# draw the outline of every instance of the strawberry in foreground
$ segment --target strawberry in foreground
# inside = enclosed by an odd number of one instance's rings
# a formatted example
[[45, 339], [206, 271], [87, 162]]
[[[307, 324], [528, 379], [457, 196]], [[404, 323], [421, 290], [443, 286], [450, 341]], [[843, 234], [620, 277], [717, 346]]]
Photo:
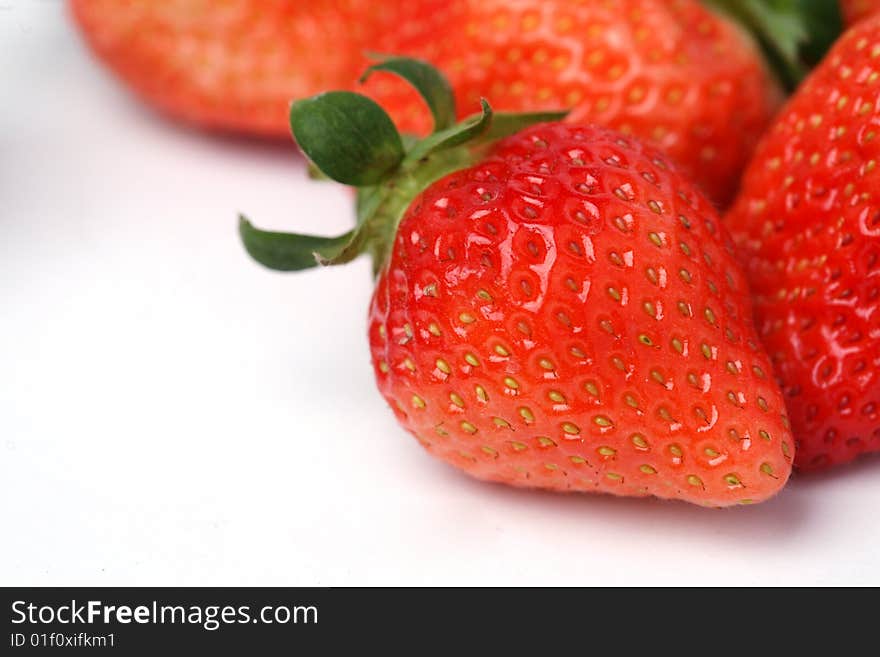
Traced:
[[845, 34], [790, 101], [764, 139], [746, 173], [742, 193], [726, 220], [740, 249], [754, 295], [757, 325], [786, 396], [798, 449], [796, 466], [803, 469], [818, 469], [851, 460], [862, 453], [880, 450], [880, 169], [880, 17], [861, 22]]
[[446, 83], [433, 68], [416, 61], [395, 57], [375, 66], [410, 80], [432, 107], [437, 132], [405, 149], [389, 117], [369, 99], [349, 92], [332, 92], [293, 104], [290, 121], [299, 146], [328, 177], [358, 187], [358, 227], [336, 239], [258, 231], [243, 219], [239, 228], [248, 251], [262, 264], [285, 271], [346, 262], [364, 252], [372, 253], [378, 277], [369, 318], [369, 340], [379, 388], [403, 425], [433, 454], [478, 478], [537, 488], [676, 498], [713, 507], [766, 500], [788, 480], [793, 449], [781, 397], [752, 325], [745, 281], [734, 260], [723, 228], [710, 203], [659, 152], [605, 128], [545, 121], [562, 116], [495, 114], [484, 100], [481, 113], [453, 126], [454, 105]]

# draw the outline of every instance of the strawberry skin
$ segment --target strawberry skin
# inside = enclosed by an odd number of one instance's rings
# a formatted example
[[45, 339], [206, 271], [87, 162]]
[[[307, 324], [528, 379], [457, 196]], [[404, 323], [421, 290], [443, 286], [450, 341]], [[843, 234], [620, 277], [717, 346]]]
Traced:
[[388, 263], [378, 280], [370, 311], [369, 340], [379, 388], [401, 422], [431, 453], [476, 477], [518, 486], [681, 499], [702, 505], [719, 506], [762, 501], [776, 493], [788, 479], [793, 448], [780, 392], [752, 324], [745, 280], [732, 255], [732, 247], [711, 204], [658, 152], [603, 128], [555, 123], [539, 125], [499, 142], [485, 160], [436, 182], [414, 201], [402, 218]]
[[857, 22], [869, 16], [877, 13], [880, 8], [880, 4], [875, 0], [840, 0], [839, 3], [844, 20], [847, 25], [853, 25]]
[[[418, 56], [433, 63], [448, 76], [458, 98], [461, 117], [478, 111], [480, 97], [490, 98], [495, 109], [512, 111], [573, 108], [569, 121], [597, 123], [651, 142], [666, 152], [721, 205], [729, 202], [736, 189], [738, 177], [782, 97], [754, 44], [737, 26], [704, 8], [695, 0], [540, 0], [452, 0], [433, 24], [414, 31], [394, 31], [382, 51]], [[414, 92], [398, 81], [375, 78], [366, 87], [406, 131], [424, 132], [427, 118]], [[436, 34], [438, 23], [451, 26]]]
[[287, 114], [290, 101], [333, 88], [351, 86], [365, 65], [364, 49], [375, 49], [377, 34], [387, 32], [391, 24], [406, 32], [409, 20], [425, 21], [435, 0], [382, 3], [364, 0], [180, 0], [70, 0], [72, 14], [95, 54], [142, 98], [170, 115], [204, 127], [270, 136], [289, 137]]
[[796, 466], [802, 469], [818, 469], [848, 461], [865, 452], [880, 450], [880, 195], [880, 172], [876, 169], [880, 157], [880, 17], [863, 21], [843, 36], [791, 100], [761, 144], [745, 176], [741, 195], [726, 220], [740, 249], [753, 291], [757, 325], [785, 394], [798, 447]]
[[[410, 54], [433, 62], [448, 75], [458, 98], [460, 117], [478, 110], [480, 96], [491, 97], [498, 109], [511, 111], [572, 108], [571, 120], [599, 123], [653, 142], [676, 160], [718, 203], [725, 204], [734, 193], [740, 172], [782, 97], [755, 46], [735, 25], [703, 8], [696, 0], [399, 0], [379, 3], [372, 0], [168, 0], [71, 0], [72, 14], [96, 55], [146, 101], [173, 116], [204, 127], [271, 136], [288, 137], [287, 111], [290, 101], [333, 88], [351, 88], [365, 66], [364, 51]], [[393, 79], [375, 77], [366, 87], [406, 131], [424, 134], [429, 126], [423, 104], [407, 86]]]

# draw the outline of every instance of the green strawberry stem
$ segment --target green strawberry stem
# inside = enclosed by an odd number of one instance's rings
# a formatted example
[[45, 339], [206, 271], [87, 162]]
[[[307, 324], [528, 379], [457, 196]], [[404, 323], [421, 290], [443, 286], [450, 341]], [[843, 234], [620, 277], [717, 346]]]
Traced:
[[373, 101], [357, 93], [342, 91], [328, 92], [293, 103], [290, 112], [291, 129], [299, 147], [311, 162], [312, 175], [325, 177], [357, 188], [357, 223], [354, 229], [340, 236], [328, 237], [265, 231], [255, 228], [243, 215], [239, 220], [239, 231], [246, 250], [258, 262], [269, 268], [281, 271], [295, 271], [319, 265], [345, 264], [365, 252], [372, 256], [374, 273], [378, 273], [386, 259], [401, 219], [413, 200], [432, 183], [449, 174], [475, 163], [493, 141], [515, 133], [532, 124], [563, 119], [567, 112], [547, 112], [516, 114], [494, 113], [488, 102], [482, 99], [480, 113], [455, 123], [455, 106], [451, 87], [439, 71], [421, 60], [388, 56], [369, 68], [362, 79], [377, 71], [389, 72], [406, 80], [422, 95], [434, 118], [434, 133], [420, 140], [401, 136], [385, 111]]
[[703, 0], [707, 5], [733, 19], [753, 35], [761, 47], [769, 63], [781, 81], [789, 91], [793, 90], [820, 59], [841, 33], [842, 21], [837, 0]]

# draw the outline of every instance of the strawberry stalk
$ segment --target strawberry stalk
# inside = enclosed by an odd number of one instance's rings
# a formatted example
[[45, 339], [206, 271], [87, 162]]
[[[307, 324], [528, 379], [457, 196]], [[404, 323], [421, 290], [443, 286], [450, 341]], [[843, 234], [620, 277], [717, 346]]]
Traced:
[[482, 111], [455, 124], [454, 97], [449, 83], [437, 69], [419, 60], [401, 57], [384, 57], [366, 71], [362, 81], [375, 72], [391, 73], [404, 79], [419, 92], [433, 115], [434, 132], [422, 140], [401, 136], [388, 114], [375, 102], [360, 94], [344, 91], [327, 92], [293, 103], [290, 110], [290, 123], [293, 136], [317, 175], [357, 188], [357, 222], [354, 229], [336, 237], [328, 237], [265, 231], [256, 228], [242, 215], [239, 220], [239, 231], [246, 250], [258, 262], [272, 270], [295, 271], [321, 265], [344, 264], [366, 252], [372, 256], [374, 273], [378, 273], [385, 261], [401, 218], [414, 199], [432, 183], [455, 171], [468, 167], [478, 160], [492, 142], [520, 131], [533, 124], [562, 119], [568, 112], [495, 113], [485, 99], [481, 101]]

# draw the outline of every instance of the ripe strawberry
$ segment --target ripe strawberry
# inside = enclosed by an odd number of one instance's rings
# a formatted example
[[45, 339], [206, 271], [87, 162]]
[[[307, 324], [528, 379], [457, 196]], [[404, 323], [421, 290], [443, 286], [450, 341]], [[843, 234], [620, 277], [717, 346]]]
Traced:
[[[381, 3], [365, 0], [229, 0], [221, 5], [203, 0], [131, 0], [72, 0], [73, 13], [97, 55], [142, 96], [168, 113], [205, 126], [271, 135], [288, 135], [286, 113], [290, 101], [330, 88], [349, 88], [364, 67], [363, 50], [406, 53], [432, 61], [449, 75], [465, 116], [479, 109], [479, 97], [490, 94], [500, 109], [520, 111], [573, 107], [572, 122], [594, 121], [654, 142], [680, 163], [721, 204], [731, 199], [739, 174], [781, 97], [756, 48], [735, 25], [703, 8], [696, 0], [399, 0]], [[407, 131], [424, 134], [423, 106], [406, 86], [385, 78], [367, 89]]]
[[844, 20], [847, 25], [852, 25], [870, 15], [880, 12], [880, 4], [875, 0], [840, 0], [839, 3]]
[[[653, 143], [679, 163], [714, 199], [723, 204], [731, 200], [741, 172], [782, 97], [757, 48], [738, 26], [704, 8], [697, 0], [539, 0], [453, 0], [442, 11], [445, 17], [421, 29], [391, 32], [381, 51], [412, 55], [430, 61], [448, 76], [460, 102], [461, 117], [478, 110], [481, 96], [489, 97], [498, 109], [514, 111], [572, 108], [569, 121], [597, 123]], [[424, 131], [423, 110], [407, 86], [382, 78], [366, 89], [406, 131]], [[440, 35], [434, 33], [438, 23], [450, 26]]]
[[754, 295], [757, 324], [787, 398], [798, 449], [797, 467], [815, 469], [849, 461], [864, 452], [880, 450], [880, 179], [876, 166], [880, 153], [880, 17], [860, 22], [843, 37], [790, 101], [764, 139], [746, 173], [740, 197], [726, 220], [741, 250]]
[[227, 0], [221, 3], [205, 0], [70, 0], [71, 12], [95, 53], [139, 95], [168, 114], [207, 127], [284, 137], [288, 136], [287, 112], [291, 99], [305, 97], [326, 89], [351, 85], [365, 65], [362, 50], [375, 47], [376, 34], [389, 31], [390, 24], [406, 32], [409, 20], [428, 21], [438, 0], [378, 3], [370, 0]]
[[[403, 425], [433, 454], [479, 478], [538, 488], [672, 498], [713, 506], [762, 501], [777, 492], [789, 477], [792, 449], [781, 396], [751, 323], [746, 284], [714, 208], [661, 153], [632, 139], [600, 127], [554, 122], [523, 127], [547, 116], [493, 115], [485, 100], [481, 114], [453, 127], [445, 127], [453, 106], [435, 72], [413, 60], [396, 59], [377, 65], [417, 83], [433, 109], [439, 130], [405, 154], [391, 122], [377, 105], [357, 94], [337, 92], [294, 104], [291, 114], [294, 136], [307, 155], [331, 178], [359, 186], [359, 227], [337, 239], [260, 232], [243, 220], [240, 228], [248, 250], [258, 261], [278, 269], [299, 269], [316, 263], [345, 263], [364, 250], [373, 253], [379, 274], [370, 312], [369, 340], [379, 388]], [[508, 134], [492, 147], [485, 142]]]

